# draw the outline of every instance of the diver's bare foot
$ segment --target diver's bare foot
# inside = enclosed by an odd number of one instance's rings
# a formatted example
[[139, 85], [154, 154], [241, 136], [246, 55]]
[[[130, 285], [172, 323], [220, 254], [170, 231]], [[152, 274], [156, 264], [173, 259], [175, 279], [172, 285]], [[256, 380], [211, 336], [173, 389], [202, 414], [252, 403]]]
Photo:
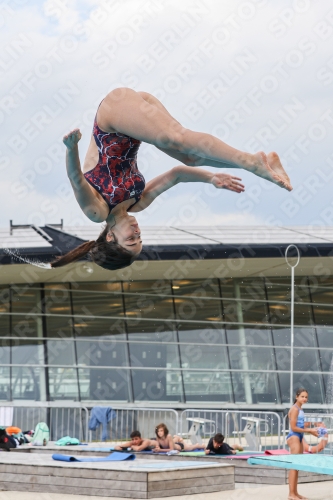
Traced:
[[295, 495], [289, 495], [288, 498], [288, 500], [299, 500], [299, 496]]
[[270, 152], [267, 156], [268, 163], [272, 170], [282, 178], [290, 188], [290, 192], [292, 189], [290, 179], [283, 167], [280, 160], [279, 156], [274, 152]]
[[276, 184], [283, 188], [288, 189], [287, 185], [285, 180], [271, 168], [267, 160], [267, 155], [263, 152], [258, 152], [253, 155], [254, 161], [254, 166], [252, 163], [252, 167], [247, 169], [256, 175]]
[[304, 500], [308, 500], [307, 497], [305, 497], [301, 495], [298, 493], [297, 494], [298, 499]]

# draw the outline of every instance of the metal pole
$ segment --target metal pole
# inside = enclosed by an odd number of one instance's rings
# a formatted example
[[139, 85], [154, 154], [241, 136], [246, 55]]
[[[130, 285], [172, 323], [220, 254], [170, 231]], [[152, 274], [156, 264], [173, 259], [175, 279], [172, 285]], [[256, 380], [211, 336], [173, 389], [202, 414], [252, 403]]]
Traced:
[[[290, 403], [292, 406], [294, 399], [293, 395], [294, 389], [293, 390], [294, 367], [294, 271], [295, 267], [299, 264], [300, 259], [300, 255], [299, 250], [297, 246], [291, 243], [286, 249], [285, 254], [285, 258], [286, 262], [291, 269], [291, 346], [290, 357], [291, 355], [290, 364]], [[288, 250], [293, 247], [296, 249], [297, 255], [297, 260], [295, 264], [291, 265], [288, 260]]]

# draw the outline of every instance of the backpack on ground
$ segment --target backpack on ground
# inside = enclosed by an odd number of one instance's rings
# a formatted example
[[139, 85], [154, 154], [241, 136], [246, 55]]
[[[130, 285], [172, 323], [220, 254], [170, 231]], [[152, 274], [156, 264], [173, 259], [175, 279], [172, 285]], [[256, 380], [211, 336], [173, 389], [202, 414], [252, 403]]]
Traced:
[[32, 442], [32, 445], [37, 446], [45, 446], [48, 444], [49, 440], [49, 429], [46, 423], [45, 422], [41, 422], [36, 425], [35, 431]]

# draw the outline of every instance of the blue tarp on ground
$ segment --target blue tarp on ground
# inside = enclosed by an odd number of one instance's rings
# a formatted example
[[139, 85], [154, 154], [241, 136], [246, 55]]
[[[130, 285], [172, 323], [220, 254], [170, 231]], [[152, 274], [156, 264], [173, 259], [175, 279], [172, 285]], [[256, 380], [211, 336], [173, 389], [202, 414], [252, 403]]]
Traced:
[[248, 458], [248, 463], [252, 465], [266, 465], [281, 468], [325, 474], [329, 475], [333, 475], [333, 457], [331, 456], [314, 454], [292, 454], [290, 455], [259, 457]]
[[106, 457], [83, 457], [66, 455], [56, 454], [52, 454], [52, 459], [67, 462], [94, 462], [115, 461], [134, 460], [135, 458], [134, 454], [118, 452], [114, 452]]

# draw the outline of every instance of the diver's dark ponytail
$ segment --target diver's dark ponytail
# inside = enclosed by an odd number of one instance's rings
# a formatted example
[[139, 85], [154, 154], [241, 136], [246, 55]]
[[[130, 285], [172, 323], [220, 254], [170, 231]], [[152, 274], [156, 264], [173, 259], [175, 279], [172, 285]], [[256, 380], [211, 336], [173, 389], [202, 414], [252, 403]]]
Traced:
[[51, 267], [55, 268], [67, 265], [80, 259], [89, 254], [90, 259], [98, 265], [108, 270], [115, 270], [124, 268], [132, 264], [134, 257], [130, 252], [119, 245], [114, 234], [113, 235], [113, 241], [107, 241], [106, 237], [110, 229], [107, 224], [96, 241], [92, 240], [84, 243], [64, 255], [59, 257], [54, 261], [50, 263]]
[[91, 240], [82, 244], [64, 255], [57, 258], [55, 261], [51, 262], [51, 267], [54, 268], [61, 267], [76, 261], [82, 258], [90, 252], [97, 242], [95, 240]]

